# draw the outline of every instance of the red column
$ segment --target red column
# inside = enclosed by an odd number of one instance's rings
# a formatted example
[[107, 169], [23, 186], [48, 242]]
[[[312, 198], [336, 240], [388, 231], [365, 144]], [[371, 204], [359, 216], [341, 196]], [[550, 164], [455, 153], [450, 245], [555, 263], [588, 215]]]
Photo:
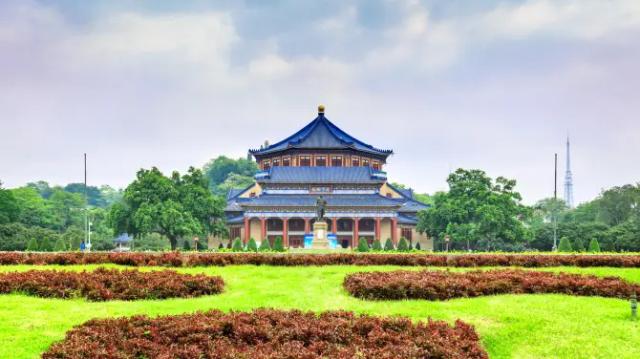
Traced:
[[379, 217], [378, 216], [375, 220], [375, 235], [376, 239], [382, 241], [381, 237], [380, 239], [381, 233], [381, 218]]
[[310, 227], [310, 219], [308, 218], [304, 218], [305, 226], [305, 230], [304, 228], [305, 234], [307, 234], [311, 232]]
[[332, 233], [337, 234], [337, 218], [332, 218]]
[[392, 240], [392, 242], [395, 244], [393, 245], [397, 245], [397, 219], [398, 218], [394, 217], [391, 222]]
[[354, 232], [353, 239], [351, 244], [352, 248], [356, 246], [359, 240], [359, 218], [354, 218]]
[[260, 217], [261, 225], [261, 241], [263, 241], [267, 239], [266, 230], [266, 218], [262, 217], [261, 219]]
[[250, 219], [247, 217], [245, 217], [244, 220], [244, 230], [245, 228], [244, 243], [247, 244], [250, 238]]
[[283, 244], [286, 249], [289, 245], [288, 240], [288, 218], [283, 218]]

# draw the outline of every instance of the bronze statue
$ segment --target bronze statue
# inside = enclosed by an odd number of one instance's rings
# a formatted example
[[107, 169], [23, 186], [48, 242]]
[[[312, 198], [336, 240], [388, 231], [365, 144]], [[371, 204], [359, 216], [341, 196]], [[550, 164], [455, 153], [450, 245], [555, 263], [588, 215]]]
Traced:
[[316, 205], [316, 221], [318, 222], [322, 222], [325, 220], [324, 219], [327, 203], [326, 199], [325, 201], [322, 195], [317, 198]]

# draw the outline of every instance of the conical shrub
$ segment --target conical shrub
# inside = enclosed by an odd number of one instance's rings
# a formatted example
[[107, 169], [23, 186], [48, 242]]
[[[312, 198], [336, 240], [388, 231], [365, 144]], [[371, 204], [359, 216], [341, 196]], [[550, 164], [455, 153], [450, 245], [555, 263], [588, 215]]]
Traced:
[[243, 249], [243, 244], [240, 238], [236, 238], [233, 243], [232, 247], [232, 251], [237, 252], [242, 252], [244, 248]]
[[393, 244], [390, 238], [388, 238], [385, 243], [384, 248], [385, 251], [391, 251], [395, 249]]
[[366, 239], [362, 237], [360, 238], [359, 239], [357, 249], [358, 252], [368, 252], [369, 250], [369, 246]]
[[258, 250], [257, 244], [254, 238], [250, 238], [250, 239], [247, 245], [247, 251], [253, 252], [257, 252]]
[[601, 251], [598, 240], [595, 238], [594, 238], [589, 242], [589, 246], [588, 251], [593, 253], [597, 253], [601, 252]]

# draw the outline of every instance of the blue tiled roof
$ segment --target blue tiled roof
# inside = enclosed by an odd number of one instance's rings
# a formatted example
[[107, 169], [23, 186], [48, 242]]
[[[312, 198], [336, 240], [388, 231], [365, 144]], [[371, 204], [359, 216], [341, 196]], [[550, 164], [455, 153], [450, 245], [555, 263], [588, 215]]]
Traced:
[[249, 150], [254, 155], [263, 155], [281, 151], [289, 148], [312, 149], [352, 149], [378, 155], [385, 157], [393, 153], [392, 150], [384, 150], [376, 148], [357, 139], [348, 134], [333, 124], [321, 113], [311, 122], [299, 131], [292, 135], [281, 141], [261, 149]]
[[379, 183], [383, 183], [387, 177], [377, 175], [384, 172], [376, 171], [369, 167], [273, 167], [268, 171], [263, 171], [261, 176], [255, 179], [261, 183], [357, 183], [368, 184]]
[[[260, 196], [251, 198], [238, 198], [237, 201], [240, 206], [274, 206], [281, 207], [294, 206], [315, 207], [318, 195], [288, 194], [264, 194]], [[404, 202], [398, 200], [385, 197], [378, 194], [345, 194], [343, 195], [324, 195], [323, 197], [327, 202], [327, 207], [339, 207], [343, 206], [356, 207], [367, 207], [371, 206], [380, 207], [400, 207]]]
[[398, 216], [398, 222], [399, 224], [416, 225], [418, 222], [417, 218], [414, 216], [407, 215], [402, 213], [399, 213]]
[[123, 233], [121, 234], [113, 240], [116, 243], [127, 243], [132, 241], [134, 239], [127, 233]]
[[409, 189], [405, 190], [395, 187], [391, 183], [387, 183], [388, 186], [393, 189], [404, 197], [406, 201], [400, 209], [401, 212], [417, 212], [424, 209], [429, 208], [430, 206], [415, 199], [414, 200], [413, 191]]

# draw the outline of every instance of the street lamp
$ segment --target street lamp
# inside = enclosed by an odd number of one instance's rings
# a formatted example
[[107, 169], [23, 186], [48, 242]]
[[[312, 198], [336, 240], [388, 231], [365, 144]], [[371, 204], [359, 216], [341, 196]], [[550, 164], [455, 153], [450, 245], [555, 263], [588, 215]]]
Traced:
[[449, 235], [445, 235], [445, 238], [444, 238], [446, 246], [446, 252], [450, 251], [449, 250], [450, 235], [449, 237]]

